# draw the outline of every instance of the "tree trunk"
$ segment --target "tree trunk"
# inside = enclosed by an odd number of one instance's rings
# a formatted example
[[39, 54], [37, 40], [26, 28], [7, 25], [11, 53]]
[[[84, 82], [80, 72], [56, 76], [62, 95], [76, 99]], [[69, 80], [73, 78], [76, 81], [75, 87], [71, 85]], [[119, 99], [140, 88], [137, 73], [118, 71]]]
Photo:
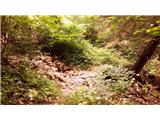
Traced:
[[154, 40], [150, 41], [142, 53], [139, 58], [135, 63], [136, 64], [134, 64], [132, 69], [134, 70], [136, 74], [140, 72], [146, 63], [150, 58], [153, 54], [155, 52], [156, 48], [160, 42], [160, 37], [156, 37]]

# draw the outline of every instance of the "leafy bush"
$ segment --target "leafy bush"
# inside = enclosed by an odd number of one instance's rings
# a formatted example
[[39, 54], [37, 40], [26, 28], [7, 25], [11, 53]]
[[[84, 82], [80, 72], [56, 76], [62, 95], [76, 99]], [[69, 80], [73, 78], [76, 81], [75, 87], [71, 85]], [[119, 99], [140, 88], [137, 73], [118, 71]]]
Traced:
[[160, 36], [160, 20], [158, 20], [156, 21], [157, 25], [158, 26], [152, 27], [148, 29], [147, 30], [146, 32], [154, 36]]
[[154, 57], [153, 58], [148, 61], [148, 62], [144, 67], [144, 68], [149, 74], [157, 76], [160, 76], [160, 68], [159, 70], [160, 66], [160, 60], [159, 62], [158, 58]]
[[56, 100], [60, 93], [58, 86], [53, 82], [52, 82], [47, 79], [42, 77], [42, 76], [35, 74], [37, 73], [33, 71], [26, 67], [22, 65], [21, 65], [17, 68], [12, 68], [8, 66], [2, 66], [2, 80], [1, 84], [2, 90], [1, 88], [2, 96], [2, 101], [1, 99], [2, 104], [41, 104], [45, 103], [50, 102], [53, 100]]
[[16, 53], [25, 54], [31, 52], [37, 48], [35, 45], [36, 39], [35, 29], [32, 24], [33, 24], [33, 20], [32, 20], [27, 16], [2, 16], [2, 20], [1, 21], [2, 25], [1, 29], [2, 28], [1, 40], [2, 44], [2, 56], [6, 56], [6, 57], [11, 54]]
[[97, 50], [99, 50], [98, 49], [92, 46], [88, 41], [82, 40], [73, 39], [71, 40], [53, 40], [52, 43], [51, 41], [47, 47], [43, 48], [43, 51], [46, 51], [51, 53], [51, 55], [55, 55], [56, 56], [60, 59], [65, 61], [67, 64], [74, 65], [78, 65], [83, 66], [88, 64], [92, 64], [97, 61], [96, 59], [100, 56]]
[[114, 66], [116, 67], [111, 67], [109, 68], [103, 73], [104, 75], [105, 84], [110, 87], [107, 88], [111, 88], [111, 90], [115, 91], [119, 90], [118, 91], [122, 92], [128, 89], [128, 87], [132, 84], [135, 79], [133, 76], [134, 76], [134, 72], [133, 71], [129, 71], [128, 69], [121, 66]]
[[67, 40], [61, 39], [63, 40], [57, 39], [59, 40], [53, 39], [51, 40], [50, 40], [48, 44], [47, 44], [43, 47], [42, 51], [50, 53], [53, 56], [57, 56], [60, 60], [64, 60], [66, 63], [67, 64], [73, 66], [73, 65], [77, 65], [83, 67], [85, 66], [86, 67], [89, 65], [97, 65], [103, 63], [119, 64], [120, 63], [124, 64], [128, 64], [128, 61], [125, 59], [121, 58], [112, 52], [112, 50], [100, 48], [95, 47], [88, 41], [81, 39], [75, 39]]

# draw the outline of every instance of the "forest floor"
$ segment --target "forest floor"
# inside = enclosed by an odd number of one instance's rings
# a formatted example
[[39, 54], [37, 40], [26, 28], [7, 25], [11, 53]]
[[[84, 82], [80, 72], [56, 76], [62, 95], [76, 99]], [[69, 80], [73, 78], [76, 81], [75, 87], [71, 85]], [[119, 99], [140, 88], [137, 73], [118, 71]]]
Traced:
[[101, 75], [105, 68], [106, 69], [107, 67], [111, 67], [110, 65], [106, 64], [105, 64], [98, 66], [93, 66], [89, 68], [84, 70], [73, 68], [71, 69], [67, 67], [64, 63], [52, 57], [48, 56], [36, 56], [38, 57], [33, 60], [30, 65], [32, 69], [33, 68], [36, 69], [38, 73], [42, 74], [43, 76], [48, 78], [51, 80], [56, 80], [56, 81], [61, 88], [64, 94], [69, 94], [75, 91], [78, 87], [82, 86], [88, 88], [88, 89], [93, 87], [97, 76]]
[[[103, 89], [108, 89], [107, 86], [101, 85], [104, 83], [102, 83], [104, 78], [102, 78], [104, 73], [103, 73], [106, 69], [115, 67], [109, 64], [104, 64], [97, 66], [93, 66], [89, 67], [86, 69], [82, 69], [75, 67], [69, 67], [63, 62], [54, 57], [43, 55], [38, 55], [40, 56], [35, 56], [32, 61], [28, 60], [30, 68], [37, 72], [37, 73], [50, 80], [56, 82], [59, 86], [64, 96], [69, 96], [73, 94], [79, 90], [79, 88], [84, 88], [86, 89], [88, 93], [95, 89], [97, 86], [98, 80], [102, 81], [100, 87], [98, 84], [98, 89], [104, 91], [101, 93], [105, 94], [106, 99], [109, 94], [111, 95], [111, 99], [109, 104], [160, 104], [160, 95], [159, 91], [156, 90], [156, 87], [149, 84], [142, 85], [142, 84], [135, 81], [128, 89], [123, 92], [115, 91], [106, 91]], [[19, 63], [16, 61], [19, 61], [16, 55], [9, 57], [12, 59], [10, 64], [13, 65]], [[99, 95], [99, 93], [96, 94]]]
[[[36, 70], [37, 72], [45, 77], [50, 78], [48, 79], [56, 81], [60, 87], [64, 95], [69, 95], [72, 93], [76, 92], [77, 89], [82, 86], [83, 88], [84, 86], [87, 90], [91, 90], [93, 89], [96, 83], [97, 77], [102, 75], [104, 70], [108, 67], [112, 67], [112, 65], [104, 64], [99, 66], [95, 66], [89, 67], [90, 68], [84, 70], [75, 68], [74, 67], [72, 68], [67, 67], [63, 62], [53, 57], [47, 56], [37, 56], [31, 61], [30, 66], [31, 68]], [[142, 85], [136, 82], [128, 89], [127, 94], [123, 95], [120, 95], [119, 93], [114, 96], [117, 101], [121, 101], [122, 102], [117, 102], [117, 104], [122, 104], [126, 99], [129, 101], [131, 101], [131, 104], [158, 104], [160, 103], [160, 99], [159, 95], [153, 86], [147, 86], [147, 85], [143, 87]]]

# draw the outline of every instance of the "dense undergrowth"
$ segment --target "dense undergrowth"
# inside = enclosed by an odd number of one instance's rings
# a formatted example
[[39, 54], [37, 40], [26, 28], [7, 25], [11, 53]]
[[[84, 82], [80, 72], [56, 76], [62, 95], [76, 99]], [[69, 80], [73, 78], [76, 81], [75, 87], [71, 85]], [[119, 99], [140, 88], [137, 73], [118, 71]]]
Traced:
[[107, 63], [115, 64], [119, 64], [120, 62], [123, 64], [127, 64], [129, 63], [126, 59], [122, 58], [113, 52], [112, 50], [100, 48], [94, 46], [88, 41], [82, 39], [80, 40], [72, 39], [74, 40], [50, 40], [49, 45], [43, 47], [42, 51], [50, 53], [50, 55], [56, 56], [61, 60], [65, 61], [65, 63], [71, 66], [75, 66], [73, 65], [79, 66], [83, 68], [83, 67], [87, 67], [89, 65], [97, 65]]
[[[1, 22], [2, 20], [1, 49], [2, 60], [1, 71], [1, 103], [5, 104], [76, 104], [88, 105], [97, 104], [151, 104], [159, 104], [160, 94], [156, 87], [147, 83], [144, 85], [136, 81], [134, 72], [129, 70], [127, 66], [132, 66], [134, 62], [138, 59], [141, 54], [146, 47], [148, 42], [152, 40], [155, 36], [159, 35], [159, 27], [154, 26], [151, 24], [156, 22], [160, 17], [154, 16], [150, 17], [146, 16], [71, 16], [2, 16]], [[60, 77], [62, 76], [55, 77], [55, 73], [61, 74], [69, 72], [73, 72], [73, 69], [87, 70], [95, 66], [103, 65], [106, 64], [110, 66], [100, 71], [100, 74], [93, 78], [92, 79], [88, 78], [84, 81], [87, 83], [82, 84], [70, 94], [66, 95], [62, 92], [59, 82], [66, 84]], [[159, 45], [154, 54], [144, 67], [148, 74], [153, 75], [155, 79], [160, 73], [160, 64]], [[41, 59], [37, 60], [33, 55], [39, 54], [43, 56], [47, 55], [52, 58], [57, 58], [50, 60], [49, 64], [46, 59]], [[12, 63], [7, 61], [14, 56], [22, 56], [22, 58], [18, 58]], [[38, 73], [37, 69], [38, 64], [43, 64], [41, 69], [43, 74]], [[33, 61], [37, 63], [33, 68], [28, 64]], [[63, 70], [58, 68], [64, 66], [68, 69]], [[51, 68], [49, 75], [52, 74], [49, 79], [48, 74], [49, 68]], [[53, 66], [51, 64], [57, 64], [57, 67]], [[91, 87], [87, 84], [92, 84], [92, 87]], [[27, 60], [22, 59], [24, 56]], [[99, 71], [98, 66], [96, 72]], [[57, 70], [54, 71], [52, 67]]]
[[5, 66], [5, 68], [2, 64], [2, 80], [1, 84], [2, 88], [1, 90], [2, 94], [1, 101], [2, 104], [44, 104], [49, 103], [55, 101], [60, 94], [60, 90], [57, 85], [54, 81], [50, 81], [46, 78], [45, 78], [40, 75], [39, 75], [34, 71], [27, 67], [23, 65], [19, 65], [17, 68], [13, 68], [9, 66]]
[[[129, 85], [132, 82], [127, 80], [131, 78], [132, 72], [127, 72], [125, 68], [121, 67], [112, 66], [103, 70], [101, 70], [101, 74], [97, 76], [94, 80], [95, 82], [93, 87], [91, 88], [87, 88], [83, 85], [78, 87], [73, 93], [69, 95], [65, 95], [61, 90], [60, 86], [56, 83], [54, 79], [50, 79], [46, 77], [42, 74], [38, 74], [35, 70], [30, 68], [27, 64], [27, 62], [22, 59], [21, 59], [20, 63], [17, 65], [12, 66], [13, 62], [7, 65], [2, 65], [2, 83], [1, 81], [2, 90], [1, 103], [4, 104], [110, 104], [109, 96], [110, 97], [111, 97], [113, 93], [119, 91], [124, 92]], [[91, 82], [93, 81], [88, 78], [85, 82], [89, 82], [93, 83]], [[114, 103], [112, 102], [112, 104], [116, 104]], [[109, 75], [109, 80], [108, 78]]]

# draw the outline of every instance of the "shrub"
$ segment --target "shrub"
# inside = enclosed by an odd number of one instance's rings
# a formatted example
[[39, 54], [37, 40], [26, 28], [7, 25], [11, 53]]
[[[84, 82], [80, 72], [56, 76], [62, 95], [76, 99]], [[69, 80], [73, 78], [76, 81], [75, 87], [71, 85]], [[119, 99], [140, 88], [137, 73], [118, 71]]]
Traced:
[[92, 64], [94, 62], [95, 56], [96, 55], [92, 55], [97, 53], [97, 52], [93, 46], [87, 41], [83, 40], [77, 40], [71, 39], [73, 40], [54, 40], [51, 42], [50, 42], [48, 46], [43, 48], [43, 51], [48, 52], [50, 52], [54, 57], [54, 55], [58, 57], [59, 59], [64, 60], [67, 64], [72, 65], [78, 65], [83, 66], [88, 64]]
[[72, 66], [77, 65], [81, 67], [86, 67], [89, 65], [98, 65], [102, 63], [108, 63], [106, 62], [113, 64], [117, 64], [121, 63], [123, 64], [127, 64], [128, 60], [127, 62], [126, 60], [121, 58], [112, 52], [111, 50], [107, 49], [99, 48], [95, 47], [88, 41], [81, 39], [61, 40], [57, 39], [59, 40], [51, 39], [47, 45], [43, 47], [42, 51], [49, 53], [53, 56], [57, 56], [60, 60], [64, 60], [66, 63], [67, 64]]
[[1, 85], [2, 89], [1, 90], [2, 94], [2, 98], [1, 100], [2, 104], [41, 104], [49, 102], [52, 102], [52, 100], [56, 100], [57, 98], [60, 94], [60, 92], [57, 85], [53, 82], [49, 81], [48, 79], [44, 78], [36, 73], [37, 72], [33, 71], [26, 67], [22, 65], [21, 65], [17, 68], [12, 68], [9, 66], [2, 66], [2, 80]]
[[133, 71], [129, 71], [127, 68], [120, 66], [113, 66], [115, 67], [111, 67], [107, 69], [107, 70], [103, 72], [104, 76], [105, 84], [109, 87], [107, 88], [111, 88], [111, 90], [116, 91], [122, 92], [128, 89], [128, 87], [132, 84], [135, 79], [133, 76], [134, 76], [134, 72]]

